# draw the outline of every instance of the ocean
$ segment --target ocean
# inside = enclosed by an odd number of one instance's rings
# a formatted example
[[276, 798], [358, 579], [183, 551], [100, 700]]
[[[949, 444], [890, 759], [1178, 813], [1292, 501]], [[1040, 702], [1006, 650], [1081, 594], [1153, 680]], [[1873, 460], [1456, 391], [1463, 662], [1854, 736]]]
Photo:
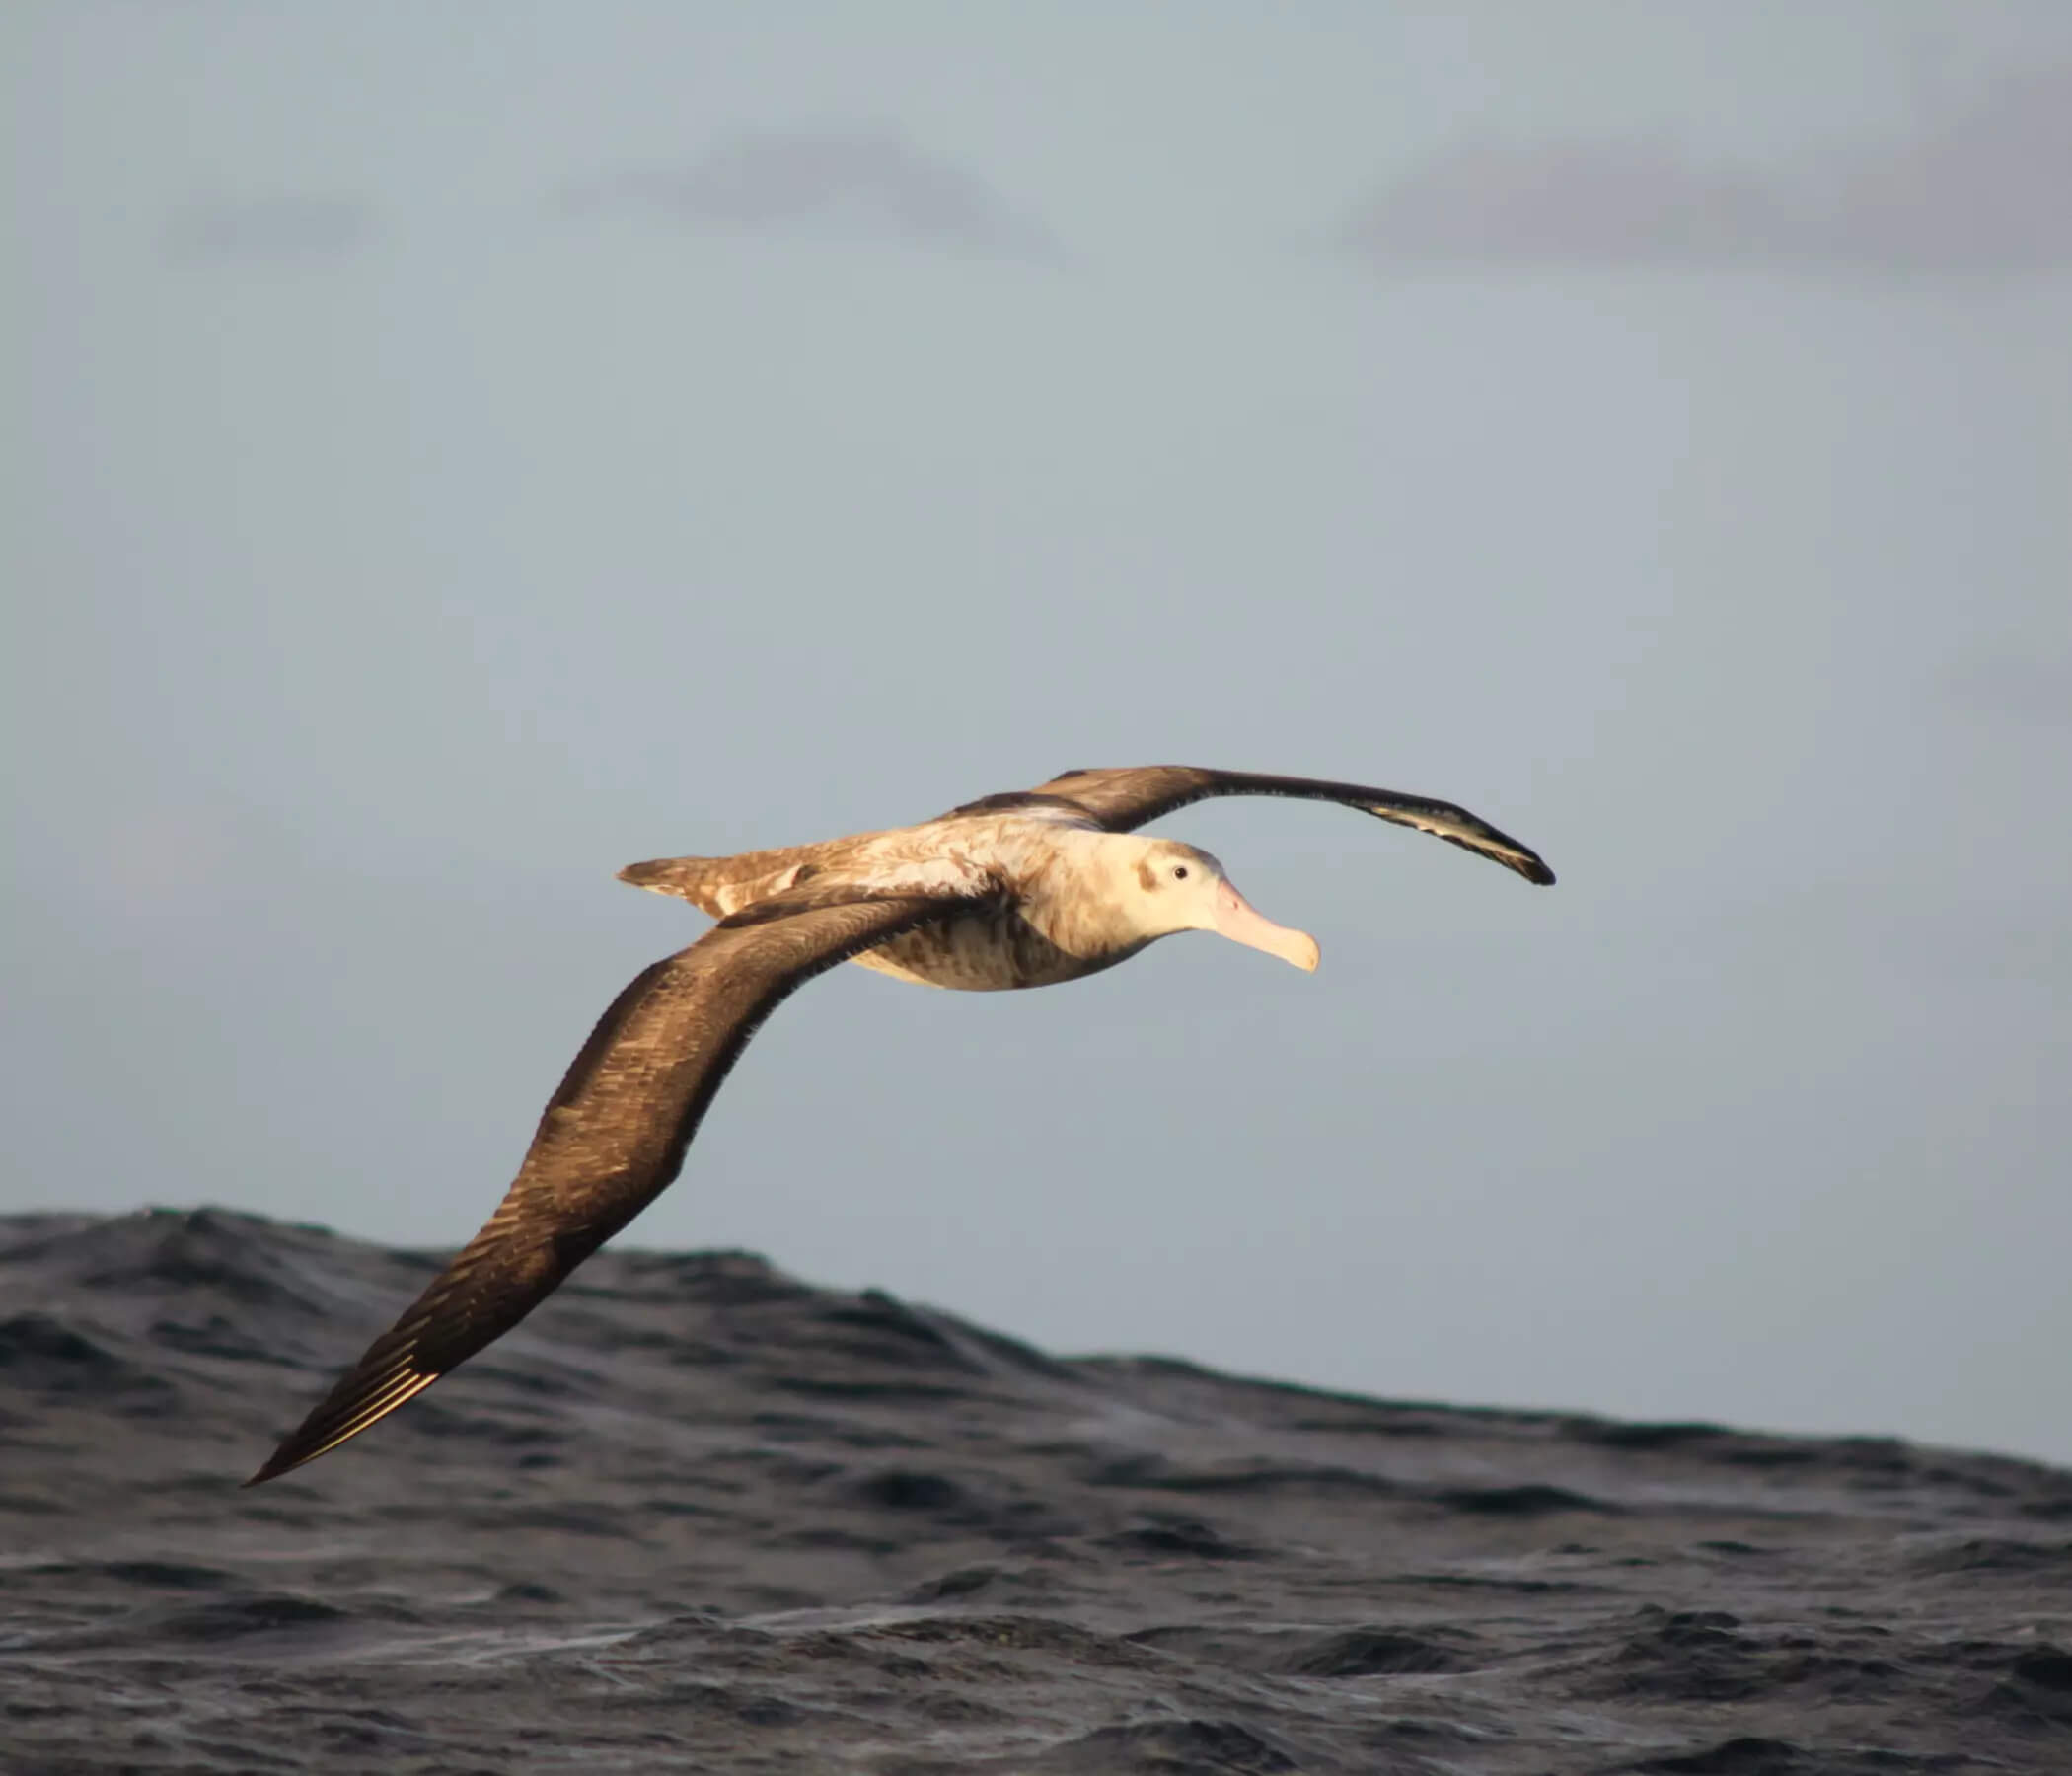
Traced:
[[250, 1492], [239, 1484], [437, 1261], [238, 1213], [204, 1210], [0, 1219], [0, 1767], [13, 1776], [117, 1771], [1308, 1772], [1682, 1772], [1689, 1776], [2065, 1770], [2072, 1759], [2072, 1473], [2010, 1458], [1908, 1444], [1377, 1399], [1246, 1378], [1157, 1357], [1055, 1357], [915, 1302], [812, 1287], [744, 1252], [604, 1251], [518, 1331], [369, 1434], [309, 1467]]

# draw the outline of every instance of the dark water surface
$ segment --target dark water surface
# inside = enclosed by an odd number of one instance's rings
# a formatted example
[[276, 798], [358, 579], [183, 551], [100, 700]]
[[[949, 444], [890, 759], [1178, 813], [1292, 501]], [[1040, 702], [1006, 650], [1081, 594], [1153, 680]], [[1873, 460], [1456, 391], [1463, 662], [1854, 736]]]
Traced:
[[1371, 1400], [1238, 1379], [1160, 1360], [1056, 1360], [956, 1319], [880, 1296], [809, 1289], [746, 1255], [604, 1252], [520, 1331], [357, 1443], [264, 1489], [236, 1488], [340, 1369], [433, 1272], [432, 1260], [220, 1211], [0, 1219], [0, 1768], [13, 1772], [111, 1771], [1681, 1772], [1688, 1776], [2072, 1770], [2072, 1475], [2021, 1461], [1871, 1440], [1819, 1440]]

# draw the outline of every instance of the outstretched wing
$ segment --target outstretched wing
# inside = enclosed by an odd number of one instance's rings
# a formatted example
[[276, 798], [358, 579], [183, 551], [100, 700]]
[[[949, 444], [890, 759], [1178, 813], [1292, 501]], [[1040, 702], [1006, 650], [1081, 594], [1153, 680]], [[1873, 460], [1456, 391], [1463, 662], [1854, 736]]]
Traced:
[[678, 1175], [697, 1126], [757, 1027], [784, 998], [813, 976], [959, 904], [950, 897], [917, 895], [822, 907], [743, 928], [715, 927], [692, 946], [645, 969], [620, 994], [583, 1046], [546, 1109], [520, 1170], [495, 1215], [246, 1484], [259, 1484], [315, 1458], [370, 1427], [516, 1325], [597, 1248], [627, 1224]]
[[1309, 778], [1175, 766], [1069, 771], [1029, 792], [1035, 796], [1065, 798], [1081, 806], [1109, 831], [1128, 831], [1197, 801], [1217, 796], [1263, 795], [1331, 801], [1436, 836], [1495, 860], [1538, 885], [1554, 883], [1554, 873], [1533, 851], [1456, 805], [1381, 788]]

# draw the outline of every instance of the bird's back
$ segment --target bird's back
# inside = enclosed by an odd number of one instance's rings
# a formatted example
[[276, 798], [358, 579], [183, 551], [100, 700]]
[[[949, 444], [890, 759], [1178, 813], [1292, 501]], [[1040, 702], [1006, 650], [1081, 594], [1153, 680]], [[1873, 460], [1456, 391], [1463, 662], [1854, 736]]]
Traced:
[[1017, 907], [1042, 902], [1073, 872], [1065, 855], [1096, 837], [1047, 808], [1038, 812], [979, 807], [911, 827], [858, 835], [815, 845], [751, 851], [723, 857], [676, 857], [631, 864], [619, 873], [624, 882], [686, 900], [717, 920], [809, 886], [815, 896], [837, 897], [844, 882], [853, 882], [860, 896], [884, 892], [951, 861], [995, 871], [1006, 891], [1000, 904], [945, 916], [852, 959], [859, 965], [904, 981], [961, 991], [1001, 991], [1061, 983], [1110, 966], [1124, 955], [1084, 956], [1069, 952], [1045, 934], [1046, 918], [1024, 919]]

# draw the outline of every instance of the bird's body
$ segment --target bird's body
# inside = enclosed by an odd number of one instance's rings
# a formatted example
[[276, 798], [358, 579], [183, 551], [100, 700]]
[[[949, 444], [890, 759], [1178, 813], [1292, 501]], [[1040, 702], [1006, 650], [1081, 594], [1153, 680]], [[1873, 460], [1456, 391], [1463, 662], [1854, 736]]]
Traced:
[[1313, 970], [1315, 940], [1264, 919], [1235, 891], [1216, 858], [1178, 841], [1139, 838], [1132, 829], [1204, 796], [1251, 793], [1336, 801], [1479, 851], [1538, 884], [1554, 880], [1536, 853], [1454, 805], [1355, 785], [1172, 766], [1068, 773], [1035, 790], [989, 797], [920, 825], [719, 858], [680, 857], [628, 866], [621, 879], [689, 901], [720, 922], [690, 947], [642, 971], [606, 1012], [550, 1101], [517, 1177], [491, 1220], [252, 1479], [255, 1484], [313, 1459], [373, 1424], [517, 1323], [676, 1177], [700, 1120], [758, 1024], [799, 985], [845, 959], [913, 983], [972, 992], [1052, 986], [1115, 966], [1164, 934], [1207, 928]]
[[820, 903], [822, 897], [948, 892], [957, 902], [938, 916], [851, 959], [857, 964], [911, 983], [962, 991], [1002, 991], [1060, 984], [1121, 963], [1150, 940], [1116, 921], [1114, 902], [1095, 886], [1117, 869], [1132, 869], [1145, 842], [1101, 832], [1057, 809], [1038, 805], [1029, 808], [953, 813], [923, 825], [729, 858], [678, 858], [629, 866], [621, 879], [689, 901], [720, 920]]

